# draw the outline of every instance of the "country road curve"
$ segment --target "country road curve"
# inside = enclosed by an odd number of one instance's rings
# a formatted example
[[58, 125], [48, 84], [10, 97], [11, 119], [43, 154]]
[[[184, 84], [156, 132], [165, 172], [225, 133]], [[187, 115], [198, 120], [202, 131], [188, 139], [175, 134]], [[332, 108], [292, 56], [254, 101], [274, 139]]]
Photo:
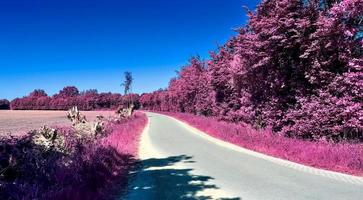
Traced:
[[298, 165], [286, 166], [275, 161], [263, 158], [218, 144], [212, 140], [206, 139], [203, 133], [198, 133], [184, 124], [168, 116], [147, 112], [149, 123], [143, 134], [140, 144], [140, 150], [141, 168], [134, 171], [134, 178], [130, 185], [126, 199], [141, 200], [152, 199], [158, 200], [171, 199], [206, 199], [283, 200], [363, 200], [363, 179], [351, 176], [346, 176], [335, 173], [319, 173], [323, 170], [307, 169]]

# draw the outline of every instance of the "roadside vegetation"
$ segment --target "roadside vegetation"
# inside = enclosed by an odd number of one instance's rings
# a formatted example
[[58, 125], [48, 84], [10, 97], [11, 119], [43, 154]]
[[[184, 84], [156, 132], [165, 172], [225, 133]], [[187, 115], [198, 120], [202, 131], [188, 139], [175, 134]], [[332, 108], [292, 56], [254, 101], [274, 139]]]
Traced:
[[[363, 5], [361, 0], [322, 1], [271, 0], [262, 2], [255, 12], [247, 11], [249, 20], [246, 26], [239, 28], [236, 35], [230, 39], [216, 51], [212, 53], [210, 60], [202, 60], [197, 57], [191, 58], [189, 63], [180, 70], [177, 76], [171, 80], [168, 87], [151, 93], [144, 94], [139, 98], [143, 109], [168, 112], [218, 138], [264, 153], [318, 167], [361, 175], [363, 170], [363, 103], [363, 25], [362, 16]], [[184, 115], [179, 113], [189, 113]]]
[[248, 149], [268, 155], [306, 165], [329, 170], [346, 173], [354, 175], [363, 176], [363, 144], [339, 143], [332, 143], [324, 141], [304, 141], [294, 138], [288, 138], [275, 134], [270, 130], [257, 130], [246, 124], [238, 124], [229, 122], [221, 121], [215, 118], [211, 117], [198, 116], [186, 113], [179, 113], [161, 112], [161, 114], [166, 114], [182, 121], [214, 137]]
[[122, 196], [128, 182], [130, 170], [136, 166], [138, 139], [147, 121], [145, 114], [137, 113], [127, 117], [122, 117], [118, 115], [105, 119], [100, 116], [94, 122], [90, 122], [77, 111], [73, 111], [73, 115], [68, 115], [72, 122], [72, 127], [57, 127], [53, 128], [43, 127], [37, 130], [30, 131], [25, 135], [14, 137], [3, 135], [0, 139], [0, 199], [113, 199]]
[[363, 5], [361, 0], [324, 1], [272, 0], [262, 2], [255, 13], [248, 11], [249, 20], [246, 26], [239, 29], [237, 34], [215, 52], [211, 54], [211, 59], [203, 61], [196, 57], [192, 58], [189, 64], [183, 67], [176, 78], [172, 79], [167, 89], [142, 95], [140, 100], [144, 109], [163, 111], [182, 112], [206, 116], [212, 116], [230, 122], [250, 124], [256, 128], [270, 128], [277, 134], [295, 138], [318, 141], [323, 140], [335, 142], [346, 141], [363, 142], [363, 86], [362, 82], [363, 66], [363, 28], [362, 15]]
[[[255, 151], [315, 167], [363, 176], [363, 5], [361, 0], [341, 0], [337, 1], [313, 0], [309, 1], [293, 0], [265, 0], [259, 5], [256, 12], [248, 11], [249, 20], [245, 26], [238, 29], [236, 35], [231, 38], [206, 60], [194, 57], [179, 71], [177, 76], [171, 80], [167, 88], [140, 95], [131, 93], [133, 77], [129, 72], [125, 72], [124, 94], [106, 93], [98, 93], [96, 89], [81, 92], [74, 86], [67, 86], [53, 96], [48, 96], [44, 90], [35, 90], [27, 96], [9, 101], [0, 99], [0, 109], [27, 110], [69, 110], [68, 116], [72, 126], [43, 127], [18, 136], [4, 135], [0, 137], [0, 199], [118, 199], [125, 191], [129, 174], [136, 165], [138, 139], [147, 122], [147, 117], [142, 113], [132, 111], [139, 108], [165, 113], [190, 124], [212, 136]], [[95, 121], [88, 121], [79, 110], [102, 110], [104, 109], [118, 109], [113, 117], [98, 116]]]
[[[75, 87], [67, 87], [52, 97], [48, 97], [43, 90], [36, 90], [28, 96], [11, 102], [11, 109], [61, 109], [70, 108], [66, 116], [70, 121], [68, 126], [58, 124], [52, 127], [44, 126], [38, 129], [29, 131], [24, 134], [6, 134], [0, 135], [0, 199], [9, 200], [38, 199], [42, 200], [55, 199], [72, 199], [76, 200], [83, 199], [91, 200], [120, 198], [125, 194], [130, 175], [130, 171], [136, 168], [139, 138], [147, 122], [146, 114], [139, 112], [134, 112], [136, 103], [133, 98], [138, 95], [118, 95], [109, 93], [101, 94], [93, 91], [80, 94]], [[100, 115], [91, 121], [79, 111], [77, 104], [83, 109], [101, 109], [118, 107], [113, 115], [107, 117]], [[131, 83], [128, 79], [125, 91], [130, 90]], [[5, 104], [9, 105], [9, 101], [0, 101]], [[133, 78], [129, 73], [127, 79]], [[62, 102], [57, 105], [53, 102]]]

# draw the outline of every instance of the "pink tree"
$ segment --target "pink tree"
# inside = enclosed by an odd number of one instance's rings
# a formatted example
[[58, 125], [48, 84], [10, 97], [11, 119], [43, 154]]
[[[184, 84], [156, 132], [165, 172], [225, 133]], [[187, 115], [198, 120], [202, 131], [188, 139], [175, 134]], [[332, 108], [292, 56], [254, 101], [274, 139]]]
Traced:
[[[312, 36], [312, 42], [306, 45], [305, 53], [302, 56], [311, 67], [304, 73], [314, 87], [314, 94], [311, 96], [301, 96], [296, 107], [290, 110], [286, 120], [290, 124], [283, 129], [284, 134], [294, 134], [317, 138], [338, 139], [355, 138], [359, 138], [363, 139], [363, 80], [363, 56], [362, 37], [363, 25], [362, 21], [363, 15], [363, 4], [361, 0], [344, 0], [339, 3], [334, 5], [331, 9], [325, 12], [321, 12], [318, 21], [316, 22], [317, 30]], [[316, 129], [317, 126], [322, 130]]]
[[187, 112], [197, 114], [202, 114], [207, 115], [211, 113], [208, 101], [210, 101], [208, 97], [210, 93], [207, 76], [205, 64], [197, 58], [193, 57], [188, 65], [183, 68], [178, 74], [177, 78], [171, 81], [168, 90], [168, 95], [169, 101], [177, 106], [173, 109], [181, 112]]
[[363, 140], [363, 110], [363, 81], [362, 69], [363, 63], [363, 27], [362, 0], [313, 0], [309, 1], [295, 0], [265, 0], [258, 7], [256, 13], [249, 12], [250, 19], [246, 27], [241, 28], [236, 36], [232, 38], [215, 53], [211, 54], [211, 60], [207, 61], [207, 67], [197, 59], [192, 59], [190, 63], [182, 69], [177, 78], [171, 80], [167, 90], [142, 95], [141, 100], [144, 107], [159, 110], [209, 115], [213, 115], [222, 119], [238, 123], [242, 121], [252, 124], [256, 127], [261, 128], [268, 126], [272, 127], [275, 132], [279, 132], [287, 136], [311, 139], [321, 139], [338, 140], [355, 138]]
[[309, 83], [304, 74], [304, 71], [307, 66], [300, 59], [302, 45], [308, 40], [309, 36], [314, 29], [313, 25], [315, 17], [310, 9], [310, 5], [305, 6], [303, 2], [299, 0], [273, 0], [269, 1], [263, 1], [259, 6], [255, 14], [250, 13], [250, 20], [246, 29], [242, 29], [238, 37], [237, 44], [238, 52], [241, 61], [240, 68], [238, 71], [241, 94], [246, 95], [252, 105], [253, 112], [252, 120], [256, 127], [273, 126], [274, 130], [279, 131], [281, 127], [278, 121], [282, 119], [286, 111], [296, 103], [296, 95], [303, 94], [307, 94], [309, 89]]
[[241, 116], [238, 111], [241, 107], [240, 98], [238, 92], [238, 88], [236, 84], [236, 75], [234, 71], [236, 67], [236, 45], [237, 43], [236, 38], [233, 38], [225, 45], [221, 47], [217, 53], [212, 53], [211, 56], [212, 59], [208, 62], [208, 76], [210, 87], [212, 91], [210, 95], [212, 101], [211, 106], [213, 115], [217, 116], [223, 119], [236, 122], [241, 120]]

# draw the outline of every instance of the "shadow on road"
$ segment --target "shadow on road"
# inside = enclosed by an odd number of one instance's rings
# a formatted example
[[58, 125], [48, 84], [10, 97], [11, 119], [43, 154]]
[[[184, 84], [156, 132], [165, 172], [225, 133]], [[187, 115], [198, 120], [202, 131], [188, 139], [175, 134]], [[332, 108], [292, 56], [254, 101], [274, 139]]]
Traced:
[[[190, 200], [194, 199], [203, 200], [214, 199], [214, 197], [197, 194], [207, 189], [218, 189], [218, 187], [207, 182], [214, 178], [207, 176], [195, 175], [191, 173], [192, 169], [186, 168], [177, 168], [173, 165], [187, 163], [193, 163], [192, 157], [182, 155], [180, 156], [176, 156], [159, 159], [154, 158], [141, 161], [137, 170], [133, 172], [134, 178], [130, 185], [128, 196], [124, 199], [141, 200], [153, 199], [158, 200], [179, 200], [177, 199]], [[222, 198], [219, 200], [240, 200], [240, 198]]]

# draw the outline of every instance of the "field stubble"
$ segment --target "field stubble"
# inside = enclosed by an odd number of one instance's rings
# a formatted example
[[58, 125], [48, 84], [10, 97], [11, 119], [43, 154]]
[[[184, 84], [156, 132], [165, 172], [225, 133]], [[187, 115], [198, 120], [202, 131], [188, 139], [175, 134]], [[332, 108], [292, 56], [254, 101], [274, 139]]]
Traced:
[[[37, 129], [43, 125], [52, 126], [66, 126], [71, 125], [70, 121], [67, 118], [67, 111], [34, 111], [12, 110], [0, 110], [0, 135], [12, 133], [14, 135], [18, 135], [26, 132], [30, 130]], [[88, 120], [92, 121], [95, 120], [97, 115], [102, 115], [106, 117], [114, 115], [114, 111], [81, 111], [86, 116]]]

